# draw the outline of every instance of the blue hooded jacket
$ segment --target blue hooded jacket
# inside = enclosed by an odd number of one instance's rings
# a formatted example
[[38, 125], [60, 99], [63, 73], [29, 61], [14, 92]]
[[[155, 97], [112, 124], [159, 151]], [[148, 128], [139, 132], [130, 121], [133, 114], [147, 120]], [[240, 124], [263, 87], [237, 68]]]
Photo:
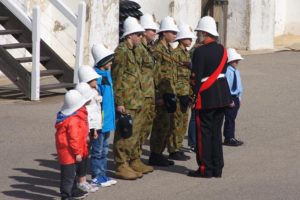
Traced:
[[98, 68], [94, 67], [95, 70], [101, 77], [97, 79], [97, 84], [99, 93], [102, 95], [102, 114], [103, 122], [102, 131], [103, 133], [113, 131], [115, 130], [115, 107], [114, 96], [112, 79], [110, 70], [102, 70]]

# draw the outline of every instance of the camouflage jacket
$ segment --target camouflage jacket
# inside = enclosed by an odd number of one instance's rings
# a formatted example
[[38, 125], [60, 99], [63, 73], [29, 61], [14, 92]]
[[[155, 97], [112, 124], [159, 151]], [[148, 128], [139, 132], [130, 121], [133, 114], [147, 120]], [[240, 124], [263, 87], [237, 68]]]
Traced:
[[160, 96], [165, 93], [171, 93], [176, 94], [175, 86], [176, 74], [176, 66], [175, 62], [171, 59], [173, 55], [173, 49], [169, 44], [167, 48], [162, 41], [159, 41], [154, 48], [154, 52], [153, 54], [155, 58], [156, 62], [157, 72], [157, 83], [158, 95]]
[[[181, 96], [185, 95], [189, 95], [191, 91], [190, 82], [191, 71], [188, 69], [178, 64], [176, 64], [177, 68], [177, 79], [175, 85], [177, 95]], [[190, 54], [189, 51], [178, 46], [174, 51], [174, 57], [177, 61], [182, 62], [191, 62]]]
[[123, 106], [127, 109], [140, 109], [143, 103], [144, 98], [143, 93], [141, 87], [141, 71], [136, 58], [133, 47], [126, 41], [119, 44], [115, 51], [115, 56], [114, 63], [112, 69], [112, 75], [114, 83], [115, 101], [117, 106]]
[[154, 83], [154, 79], [155, 61], [153, 57], [150, 48], [152, 48], [148, 46], [142, 42], [134, 51], [138, 62], [140, 67], [141, 67], [141, 71], [142, 75], [141, 80], [142, 89], [144, 96], [145, 97], [149, 97], [154, 98], [155, 90]]

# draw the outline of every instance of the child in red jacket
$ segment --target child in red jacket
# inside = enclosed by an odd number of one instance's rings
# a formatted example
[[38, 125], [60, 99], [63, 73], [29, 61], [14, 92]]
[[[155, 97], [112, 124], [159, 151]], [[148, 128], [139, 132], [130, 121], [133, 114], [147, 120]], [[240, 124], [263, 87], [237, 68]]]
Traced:
[[94, 97], [94, 93], [90, 93], [92, 94], [86, 98], [81, 95], [77, 90], [71, 90], [66, 93], [63, 106], [62, 106], [61, 110], [57, 115], [56, 123], [55, 127], [57, 131], [55, 135], [56, 143], [56, 147], [58, 155], [59, 162], [61, 166], [61, 181], [60, 185], [61, 199], [69, 199], [73, 197], [84, 197], [88, 194], [80, 190], [76, 189], [76, 180], [75, 182], [76, 175], [80, 177], [86, 170], [85, 162], [81, 162], [88, 157], [88, 149], [87, 138], [89, 131], [87, 120], [87, 112], [85, 106]]

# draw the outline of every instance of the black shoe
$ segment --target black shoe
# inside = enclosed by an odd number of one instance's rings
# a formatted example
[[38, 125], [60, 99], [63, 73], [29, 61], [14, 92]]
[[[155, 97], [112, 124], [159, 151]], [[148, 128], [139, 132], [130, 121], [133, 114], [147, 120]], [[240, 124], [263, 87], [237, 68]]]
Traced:
[[83, 191], [79, 189], [75, 189], [72, 193], [72, 199], [83, 199], [88, 196], [88, 192]]
[[166, 167], [172, 165], [174, 165], [174, 161], [171, 161], [166, 158], [166, 157], [161, 154], [159, 154], [151, 152], [149, 159], [149, 160], [148, 164], [154, 166], [159, 166]]
[[198, 170], [194, 171], [189, 171], [187, 175], [191, 177], [204, 178], [212, 178], [212, 175], [210, 174], [206, 174], [202, 175], [200, 171]]
[[221, 178], [222, 176], [222, 170], [218, 170], [213, 172], [213, 177], [217, 178]]
[[223, 143], [223, 145], [230, 146], [236, 146], [234, 147], [239, 146], [240, 146], [245, 142], [241, 141], [240, 141], [234, 138], [228, 138], [230, 139], [225, 139]]
[[189, 159], [190, 159], [190, 157], [185, 155], [183, 151], [175, 151], [177, 152], [170, 153], [169, 158], [170, 159], [174, 160], [185, 161]]

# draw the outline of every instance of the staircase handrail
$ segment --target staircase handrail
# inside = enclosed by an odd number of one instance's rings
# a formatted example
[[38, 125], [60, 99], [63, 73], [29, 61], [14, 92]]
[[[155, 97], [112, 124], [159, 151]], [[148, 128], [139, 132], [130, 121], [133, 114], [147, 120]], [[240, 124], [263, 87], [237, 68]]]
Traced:
[[76, 51], [75, 60], [74, 75], [73, 82], [76, 83], [78, 82], [78, 70], [81, 65], [82, 65], [83, 61], [84, 40], [85, 25], [86, 11], [86, 4], [84, 1], [80, 1], [79, 5], [78, 6], [78, 13], [77, 15], [72, 12], [66, 5], [59, 0], [49, 0], [66, 18], [70, 20], [77, 29], [76, 38]]
[[0, 0], [18, 19], [29, 29], [32, 31], [32, 21], [28, 15], [18, 6], [16, 6], [14, 2], [10, 0]]

